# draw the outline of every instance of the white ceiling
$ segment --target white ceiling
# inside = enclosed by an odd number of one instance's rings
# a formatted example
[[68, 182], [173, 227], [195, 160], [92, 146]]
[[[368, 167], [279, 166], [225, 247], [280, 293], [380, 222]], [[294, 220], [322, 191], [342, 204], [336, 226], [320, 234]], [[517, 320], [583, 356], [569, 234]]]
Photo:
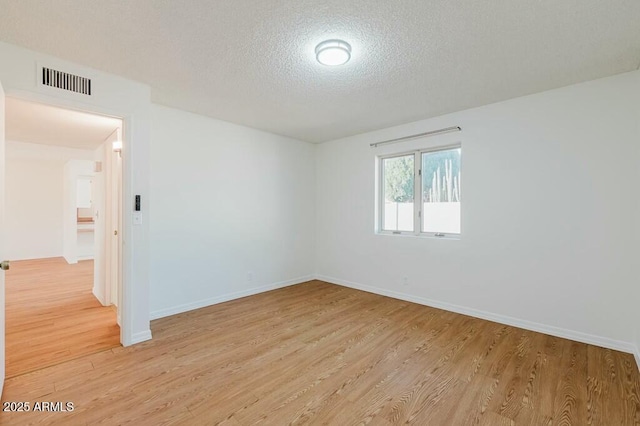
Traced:
[[104, 142], [106, 138], [122, 125], [119, 119], [59, 108], [8, 97], [6, 101], [6, 139], [11, 141], [33, 143], [79, 149], [95, 149]]
[[[636, 0], [454, 0], [339, 0], [232, 0], [155, 1], [151, 0], [63, 0], [52, 2], [33, 0], [0, 0], [0, 39], [149, 84], [155, 102], [313, 142], [320, 142], [636, 69], [640, 64], [640, 1]], [[342, 38], [353, 46], [352, 61], [340, 68], [326, 68], [314, 61], [314, 45], [328, 38]]]

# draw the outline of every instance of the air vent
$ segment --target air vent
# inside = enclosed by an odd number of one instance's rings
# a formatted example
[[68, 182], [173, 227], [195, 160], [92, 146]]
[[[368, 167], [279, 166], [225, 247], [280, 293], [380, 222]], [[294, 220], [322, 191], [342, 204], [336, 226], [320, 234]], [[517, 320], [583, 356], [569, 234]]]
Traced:
[[86, 95], [91, 96], [91, 80], [87, 78], [44, 67], [42, 69], [42, 84], [48, 86], [58, 88], [64, 90]]

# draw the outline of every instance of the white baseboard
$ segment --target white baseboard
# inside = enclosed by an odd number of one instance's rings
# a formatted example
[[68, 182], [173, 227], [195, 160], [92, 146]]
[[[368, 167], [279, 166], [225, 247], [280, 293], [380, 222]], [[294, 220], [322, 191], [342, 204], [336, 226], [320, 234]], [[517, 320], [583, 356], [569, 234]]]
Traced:
[[35, 260], [53, 259], [58, 258], [64, 258], [62, 254], [43, 254], [39, 255], [19, 256], [14, 256], [13, 254], [9, 254], [4, 257], [8, 260], [12, 261]]
[[152, 334], [150, 329], [140, 332], [136, 333], [132, 335], [131, 340], [128, 345], [126, 344], [123, 346], [127, 346], [143, 342], [152, 339]]
[[327, 276], [317, 275], [316, 279], [330, 283], [368, 292], [449, 311], [520, 328], [597, 346], [634, 354], [640, 368], [640, 354], [635, 346], [631, 343], [562, 328], [484, 311], [421, 297], [370, 286]]
[[99, 295], [99, 293], [96, 288], [97, 287], [93, 287], [92, 290], [92, 292], [95, 298], [99, 301], [102, 306], [107, 306], [105, 299], [103, 295]]
[[313, 279], [313, 275], [309, 275], [293, 279], [253, 288], [246, 290], [230, 293], [224, 295], [192, 302], [150, 312], [150, 320], [153, 320], [193, 310], [229, 301], [236, 299], [261, 293], [309, 281]]
[[640, 372], [640, 349], [639, 347], [635, 347], [633, 352], [637, 366]]

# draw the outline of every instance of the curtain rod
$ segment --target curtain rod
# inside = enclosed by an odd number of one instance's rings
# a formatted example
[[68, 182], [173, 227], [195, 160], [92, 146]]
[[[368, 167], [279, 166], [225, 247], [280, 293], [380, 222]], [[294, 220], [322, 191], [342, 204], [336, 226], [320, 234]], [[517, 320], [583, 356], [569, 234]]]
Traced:
[[437, 130], [411, 135], [393, 139], [383, 141], [369, 144], [372, 147], [376, 147], [382, 145], [401, 142], [412, 139], [425, 136], [433, 136], [453, 132], [457, 132], [463, 129], [459, 126], [452, 126], [454, 127], [449, 127]]

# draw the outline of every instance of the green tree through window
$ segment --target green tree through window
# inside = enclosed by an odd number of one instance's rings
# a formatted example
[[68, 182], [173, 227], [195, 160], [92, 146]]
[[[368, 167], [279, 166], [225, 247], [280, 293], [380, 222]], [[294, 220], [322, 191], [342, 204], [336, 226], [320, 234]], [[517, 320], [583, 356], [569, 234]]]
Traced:
[[413, 201], [414, 197], [414, 155], [399, 157], [389, 158], [384, 161], [385, 191], [385, 197], [388, 201], [397, 202], [406, 202]]

